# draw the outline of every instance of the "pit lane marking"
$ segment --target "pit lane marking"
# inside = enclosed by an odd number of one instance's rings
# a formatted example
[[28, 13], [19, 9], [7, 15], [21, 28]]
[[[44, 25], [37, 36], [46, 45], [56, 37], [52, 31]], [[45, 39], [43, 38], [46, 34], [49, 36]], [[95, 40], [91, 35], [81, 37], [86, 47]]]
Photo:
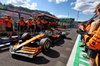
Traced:
[[79, 39], [79, 33], [78, 36], [74, 45], [73, 49], [71, 53], [68, 61], [66, 65], [67, 66], [73, 66], [75, 57], [76, 52]]

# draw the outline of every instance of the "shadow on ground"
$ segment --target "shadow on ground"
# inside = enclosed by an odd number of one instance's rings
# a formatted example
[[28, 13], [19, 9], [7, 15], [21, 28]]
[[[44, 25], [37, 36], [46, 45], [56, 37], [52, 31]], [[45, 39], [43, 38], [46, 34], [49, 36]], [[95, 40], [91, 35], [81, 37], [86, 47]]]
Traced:
[[49, 52], [43, 52], [43, 54], [51, 58], [58, 58], [60, 56], [59, 52], [56, 51], [52, 49], [51, 48]]
[[[32, 58], [27, 58], [22, 56], [14, 55], [12, 55], [12, 58], [18, 60], [31, 63], [40, 64], [45, 64], [50, 62], [51, 61], [47, 59], [43, 56], [37, 56], [31, 59]], [[56, 58], [60, 56], [59, 52], [56, 51], [51, 49], [51, 50], [47, 52], [43, 52], [43, 54], [47, 56], [52, 58]]]
[[63, 40], [65, 39], [62, 39], [57, 42], [55, 43], [52, 43], [51, 47], [58, 46], [62, 45], [62, 43], [63, 45], [65, 41]]
[[50, 62], [51, 61], [42, 56], [38, 56], [31, 59], [32, 58], [27, 58], [22, 56], [14, 55], [12, 55], [12, 58], [17, 60], [26, 62], [38, 64], [45, 64]]
[[72, 40], [72, 38], [68, 37], [64, 38], [68, 40]]

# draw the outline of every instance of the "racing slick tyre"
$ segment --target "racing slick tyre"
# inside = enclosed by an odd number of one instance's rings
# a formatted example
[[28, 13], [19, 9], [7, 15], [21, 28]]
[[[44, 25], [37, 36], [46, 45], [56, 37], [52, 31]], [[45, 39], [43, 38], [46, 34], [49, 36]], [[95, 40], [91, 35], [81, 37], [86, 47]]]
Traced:
[[61, 35], [63, 38], [67, 38], [67, 33], [66, 32], [62, 32]]
[[42, 51], [46, 51], [45, 52], [50, 50], [51, 43], [50, 39], [46, 38], [44, 38], [40, 40], [40, 46], [42, 46]]
[[21, 38], [23, 42], [31, 38], [31, 35], [28, 33], [24, 33], [21, 37]]

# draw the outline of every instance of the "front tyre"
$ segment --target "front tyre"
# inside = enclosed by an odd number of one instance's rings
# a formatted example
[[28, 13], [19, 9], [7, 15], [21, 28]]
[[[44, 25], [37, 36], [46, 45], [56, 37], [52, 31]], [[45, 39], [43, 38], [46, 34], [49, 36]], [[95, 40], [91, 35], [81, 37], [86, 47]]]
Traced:
[[49, 51], [50, 49], [51, 43], [50, 39], [46, 38], [44, 38], [40, 40], [40, 46], [42, 46], [42, 51]]

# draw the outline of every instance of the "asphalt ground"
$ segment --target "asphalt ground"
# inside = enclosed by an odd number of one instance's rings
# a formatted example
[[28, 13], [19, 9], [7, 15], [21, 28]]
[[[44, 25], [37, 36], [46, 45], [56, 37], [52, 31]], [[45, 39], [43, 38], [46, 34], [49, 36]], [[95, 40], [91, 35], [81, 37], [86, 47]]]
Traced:
[[51, 50], [50, 51], [46, 53], [42, 53], [42, 52], [34, 58], [32, 59], [31, 59], [24, 57], [20, 56], [12, 57], [9, 51], [9, 47], [2, 48], [0, 51], [0, 66], [66, 66], [67, 62], [69, 58], [75, 42], [77, 37], [76, 29], [72, 28], [70, 29], [65, 30], [69, 33], [66, 39], [62, 39], [56, 43], [52, 45]]

